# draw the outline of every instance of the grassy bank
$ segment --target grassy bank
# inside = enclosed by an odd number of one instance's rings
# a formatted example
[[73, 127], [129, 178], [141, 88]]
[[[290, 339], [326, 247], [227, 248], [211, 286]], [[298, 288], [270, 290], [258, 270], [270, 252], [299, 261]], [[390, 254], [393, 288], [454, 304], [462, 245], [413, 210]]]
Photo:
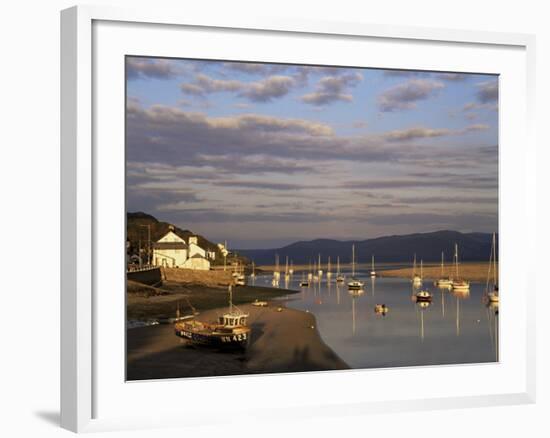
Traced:
[[[489, 262], [466, 262], [459, 265], [459, 271], [460, 277], [471, 281], [482, 282], [486, 282], [489, 266]], [[378, 272], [380, 277], [391, 277], [412, 278], [413, 273], [411, 268], [404, 268], [400, 269], [390, 269]], [[429, 280], [436, 280], [441, 277], [441, 265], [433, 264], [423, 266], [423, 278]], [[456, 277], [456, 272], [454, 266], [449, 265], [444, 270], [444, 276]], [[418, 266], [417, 270], [418, 274], [420, 270]]]

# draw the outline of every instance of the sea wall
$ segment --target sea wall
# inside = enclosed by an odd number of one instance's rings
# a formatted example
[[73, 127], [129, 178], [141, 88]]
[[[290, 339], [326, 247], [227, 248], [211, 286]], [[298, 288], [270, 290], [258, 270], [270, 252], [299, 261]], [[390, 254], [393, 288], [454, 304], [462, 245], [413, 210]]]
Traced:
[[160, 268], [155, 268], [153, 269], [139, 271], [127, 272], [127, 279], [137, 282], [149, 285], [156, 285], [162, 280], [161, 276], [161, 272]]
[[166, 281], [172, 282], [203, 285], [213, 287], [227, 286], [232, 280], [232, 275], [231, 271], [215, 270], [211, 270], [207, 271], [176, 268], [163, 268], [161, 270], [162, 279]]

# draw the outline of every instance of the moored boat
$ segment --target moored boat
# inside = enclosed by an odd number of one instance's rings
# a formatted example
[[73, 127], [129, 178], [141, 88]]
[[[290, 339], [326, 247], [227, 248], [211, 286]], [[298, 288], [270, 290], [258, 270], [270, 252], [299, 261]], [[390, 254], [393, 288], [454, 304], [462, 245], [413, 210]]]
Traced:
[[352, 277], [351, 279], [348, 283], [348, 290], [350, 293], [358, 295], [364, 292], [363, 288], [365, 283], [355, 278], [355, 247], [356, 246], [352, 245]]
[[452, 287], [454, 291], [469, 291], [470, 287], [470, 282], [464, 279], [461, 279], [459, 275], [458, 252], [458, 246], [459, 245], [455, 244], [455, 253], [456, 279], [453, 280]]
[[440, 277], [436, 282], [436, 286], [440, 287], [441, 288], [448, 288], [452, 287], [453, 281], [449, 276], [444, 276], [444, 252], [442, 252], [441, 255], [441, 272]]
[[248, 313], [243, 312], [232, 304], [232, 286], [230, 285], [228, 289], [229, 295], [229, 308], [227, 312], [220, 316], [217, 322], [210, 323], [199, 321], [195, 319], [180, 321], [174, 324], [175, 334], [195, 344], [221, 348], [245, 348], [249, 345], [251, 329], [247, 324]]

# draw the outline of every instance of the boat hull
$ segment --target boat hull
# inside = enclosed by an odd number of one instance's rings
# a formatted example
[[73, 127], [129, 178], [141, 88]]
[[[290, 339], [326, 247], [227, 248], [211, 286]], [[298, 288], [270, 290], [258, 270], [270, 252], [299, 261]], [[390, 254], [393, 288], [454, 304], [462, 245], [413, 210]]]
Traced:
[[180, 337], [186, 339], [195, 344], [216, 348], [231, 349], [245, 349], [248, 347], [250, 340], [250, 330], [244, 331], [240, 333], [216, 333], [216, 332], [208, 334], [203, 333], [199, 333], [184, 327], [175, 327], [175, 334]]

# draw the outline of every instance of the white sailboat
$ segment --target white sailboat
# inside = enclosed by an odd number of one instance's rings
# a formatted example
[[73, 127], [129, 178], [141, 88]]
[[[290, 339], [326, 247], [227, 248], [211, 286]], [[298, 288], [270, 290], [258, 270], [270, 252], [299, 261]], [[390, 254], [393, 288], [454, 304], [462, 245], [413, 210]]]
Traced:
[[371, 262], [371, 269], [370, 276], [371, 278], [375, 278], [377, 274], [376, 273], [375, 268], [374, 255], [372, 255]]
[[345, 281], [345, 277], [341, 274], [340, 268], [340, 264], [339, 255], [337, 258], [337, 271], [336, 282], [338, 283], [342, 283]]
[[[498, 275], [497, 270], [496, 240], [496, 235], [497, 234], [493, 233], [492, 245], [490, 258], [489, 263], [489, 269], [486, 287], [486, 294], [488, 299], [490, 303], [499, 303]], [[491, 269], [492, 271], [492, 285], [491, 282]]]
[[321, 256], [319, 253], [318, 258], [318, 276], [320, 280], [323, 274], [323, 270], [321, 268]]
[[462, 279], [461, 280], [459, 275], [458, 258], [458, 246], [459, 245], [455, 244], [455, 257], [456, 275], [456, 279], [453, 280], [453, 286], [452, 286], [454, 291], [469, 291], [470, 287], [470, 282], [466, 280]]
[[311, 263], [311, 259], [310, 258], [309, 264], [309, 268], [307, 278], [310, 282], [313, 278]]
[[331, 276], [332, 278], [331, 265], [331, 259], [329, 255], [328, 259], [327, 272], [326, 277], [327, 275], [327, 280], [331, 281], [330, 280]]
[[364, 283], [355, 278], [355, 247], [356, 246], [352, 245], [352, 277], [350, 281], [348, 283], [348, 291], [351, 293], [356, 294], [360, 294], [364, 292], [363, 287], [364, 287]]
[[280, 276], [279, 265], [279, 256], [277, 253], [276, 258], [276, 264], [275, 269], [273, 273], [272, 285], [276, 287], [280, 286], [279, 285]]
[[294, 271], [293, 266], [293, 261], [291, 260], [290, 264], [290, 268], [288, 272], [289, 272], [290, 275], [293, 275]]
[[285, 283], [288, 283], [290, 281], [290, 277], [288, 261], [288, 256], [286, 256], [285, 267]]
[[452, 287], [453, 281], [449, 276], [444, 276], [444, 252], [442, 252], [441, 255], [441, 271], [440, 278], [437, 280], [436, 285], [441, 288], [448, 288]]
[[421, 275], [419, 276], [416, 271], [416, 253], [414, 254], [413, 269], [412, 282], [414, 287], [420, 287], [422, 284], [422, 277]]

